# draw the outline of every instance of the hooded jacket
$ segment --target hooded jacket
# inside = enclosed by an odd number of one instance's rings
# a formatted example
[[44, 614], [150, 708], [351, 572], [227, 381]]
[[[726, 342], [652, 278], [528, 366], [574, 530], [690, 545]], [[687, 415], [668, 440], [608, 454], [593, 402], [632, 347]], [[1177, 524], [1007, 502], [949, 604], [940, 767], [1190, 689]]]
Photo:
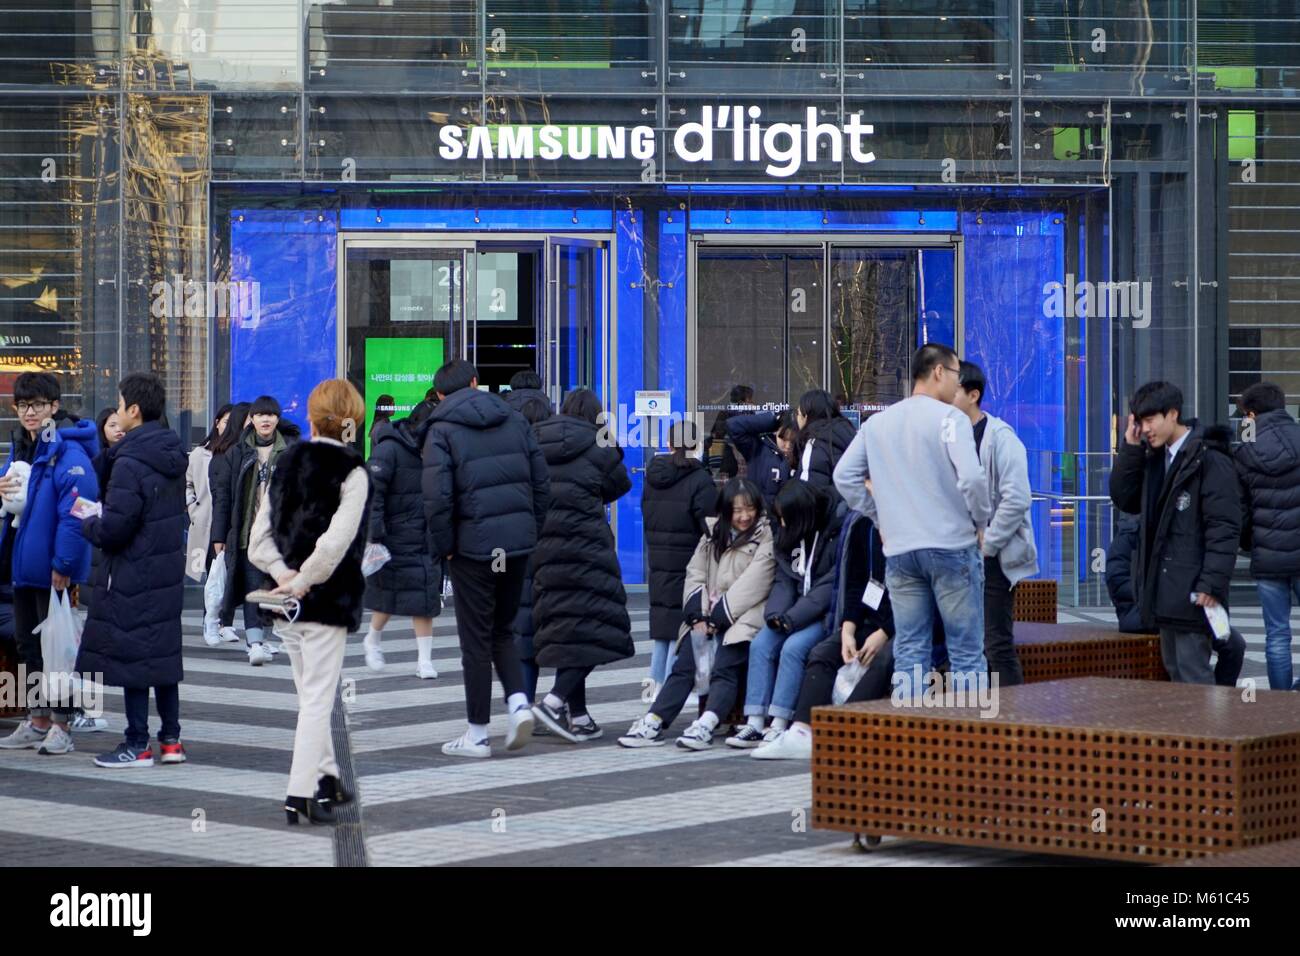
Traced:
[[371, 433], [371, 456], [367, 464], [371, 490], [368, 533], [370, 542], [384, 545], [391, 554], [391, 559], [366, 580], [364, 606], [369, 610], [405, 616], [434, 617], [441, 612], [442, 560], [428, 551], [422, 487], [422, 465], [419, 429], [404, 418], [394, 423], [381, 423]]
[[1251, 574], [1257, 578], [1287, 578], [1300, 576], [1300, 426], [1283, 408], [1256, 415], [1254, 422], [1254, 441], [1243, 441], [1235, 450], [1235, 463], [1244, 493], [1244, 508], [1242, 544], [1251, 554]]
[[457, 555], [488, 562], [503, 551], [507, 557], [526, 555], [533, 552], [551, 495], [546, 462], [530, 424], [496, 395], [467, 387], [446, 396], [426, 421], [422, 439], [422, 490], [429, 550], [433, 556]]
[[501, 395], [502, 400], [514, 411], [520, 411], [525, 403], [531, 398], [538, 399], [551, 407], [550, 397], [541, 389], [522, 388], [510, 390]]
[[683, 588], [687, 566], [706, 527], [706, 519], [716, 514], [717, 489], [709, 472], [700, 460], [689, 457], [676, 461], [671, 454], [654, 456], [646, 469], [641, 504], [649, 573], [650, 635], [653, 640], [675, 640], [681, 621]]
[[[0, 542], [9, 534], [15, 535], [12, 554], [13, 586], [49, 589], [53, 570], [65, 575], [75, 584], [86, 582], [90, 571], [91, 547], [82, 532], [82, 522], [69, 513], [78, 496], [97, 501], [101, 488], [91, 461], [99, 451], [96, 423], [88, 419], [78, 419], [61, 411], [54, 416], [55, 428], [52, 433], [45, 430], [38, 434], [32, 459], [25, 508], [17, 530], [8, 519], [0, 527]], [[19, 439], [12, 441], [5, 473], [17, 454]]]
[[539, 667], [592, 667], [633, 656], [634, 650], [624, 588], [612, 533], [605, 516], [604, 506], [625, 494], [632, 488], [620, 448], [596, 442], [602, 427], [573, 416], [557, 415], [534, 425], [550, 478], [551, 498], [533, 560], [533, 610], [535, 658]]
[[745, 458], [747, 465], [747, 477], [759, 487], [766, 505], [770, 508], [782, 483], [791, 475], [788, 463], [780, 451], [773, 434], [777, 426], [777, 416], [771, 412], [734, 415], [725, 421], [728, 438]]
[[181, 628], [184, 582], [186, 521], [185, 480], [187, 460], [180, 437], [154, 420], [129, 431], [108, 453], [105, 464], [106, 487], [102, 514], [82, 520], [85, 537], [104, 554], [96, 570], [91, 601], [78, 660], [79, 671], [103, 673], [106, 685], [136, 688], [175, 684], [183, 679]]
[[764, 621], [783, 616], [790, 624], [789, 633], [794, 633], [816, 623], [821, 623], [831, 610], [834, 598], [839, 537], [848, 509], [843, 501], [828, 495], [824, 501], [825, 511], [812, 537], [805, 540], [793, 554], [775, 545], [774, 554], [776, 566], [771, 592], [764, 608]]
[[1166, 626], [1209, 631], [1203, 609], [1190, 601], [1191, 593], [1206, 593], [1227, 606], [1230, 580], [1234, 568], [1243, 518], [1240, 486], [1228, 446], [1229, 430], [1221, 425], [1203, 429], [1193, 418], [1187, 422], [1191, 430], [1175, 460], [1172, 473], [1165, 473], [1165, 449], [1122, 443], [1109, 478], [1111, 501], [1122, 511], [1141, 516], [1133, 570], [1134, 589], [1144, 627]]
[[1038, 572], [1037, 555], [1030, 515], [1031, 493], [1025, 447], [1011, 427], [1004, 421], [986, 413], [987, 423], [979, 451], [980, 462], [987, 476], [992, 514], [984, 533], [983, 554], [987, 557], [996, 557], [1004, 574], [1012, 586]]
[[800, 462], [797, 476], [808, 482], [815, 488], [824, 490], [838, 502], [841, 498], [833, 479], [835, 467], [858, 432], [849, 420], [839, 415], [829, 419], [823, 419], [813, 423], [808, 429], [808, 438], [800, 453]]

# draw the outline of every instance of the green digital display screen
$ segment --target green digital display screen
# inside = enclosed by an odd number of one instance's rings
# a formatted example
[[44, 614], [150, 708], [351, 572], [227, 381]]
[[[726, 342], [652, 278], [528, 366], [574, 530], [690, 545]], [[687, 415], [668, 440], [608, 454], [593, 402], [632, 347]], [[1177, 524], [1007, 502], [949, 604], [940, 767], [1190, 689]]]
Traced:
[[421, 401], [432, 384], [434, 373], [444, 363], [444, 339], [440, 337], [413, 337], [383, 338], [374, 337], [365, 339], [365, 382], [364, 397], [367, 411], [365, 445], [365, 456], [371, 455], [369, 431], [375, 419], [376, 407], [381, 396], [391, 396], [391, 407], [383, 409], [394, 419], [405, 418], [414, 406]]

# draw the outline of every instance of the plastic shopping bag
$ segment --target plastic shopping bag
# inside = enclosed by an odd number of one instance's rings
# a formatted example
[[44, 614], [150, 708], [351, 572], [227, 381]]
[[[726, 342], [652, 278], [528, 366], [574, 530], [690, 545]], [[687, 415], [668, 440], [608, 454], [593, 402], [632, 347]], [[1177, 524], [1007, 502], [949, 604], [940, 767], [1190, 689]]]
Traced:
[[691, 633], [692, 648], [695, 662], [695, 679], [694, 692], [699, 695], [708, 694], [715, 654], [715, 642], [713, 636], [698, 629], [692, 628]]
[[223, 551], [216, 555], [209, 569], [207, 579], [204, 586], [205, 609], [211, 612], [220, 608], [223, 602], [226, 583], [225, 560], [225, 552]]
[[43, 666], [49, 701], [59, 701], [67, 699], [71, 694], [73, 673], [75, 669], [82, 631], [82, 620], [73, 612], [67, 589], [61, 592], [51, 586], [49, 610], [46, 619], [33, 630], [40, 635]]
[[844, 703], [854, 690], [867, 669], [857, 658], [849, 663], [844, 665], [839, 669], [833, 686], [832, 698], [833, 705], [838, 706]]
[[363, 557], [361, 570], [364, 577], [369, 577], [375, 573], [391, 560], [391, 553], [383, 544], [369, 543], [366, 548]]

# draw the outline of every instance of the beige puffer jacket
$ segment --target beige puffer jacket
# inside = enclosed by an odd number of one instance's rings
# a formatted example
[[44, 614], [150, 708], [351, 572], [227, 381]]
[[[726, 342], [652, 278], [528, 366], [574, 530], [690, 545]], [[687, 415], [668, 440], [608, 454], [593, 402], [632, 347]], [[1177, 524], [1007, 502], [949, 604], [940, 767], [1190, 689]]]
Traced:
[[[723, 644], [728, 645], [751, 641], [764, 624], [762, 612], [774, 578], [775, 566], [771, 525], [765, 517], [761, 517], [755, 534], [740, 547], [728, 547], [718, 561], [712, 559], [710, 534], [718, 519], [707, 518], [708, 531], [702, 536], [687, 568], [683, 596], [684, 605], [702, 588], [701, 604], [704, 614], [710, 614], [715, 600], [723, 602], [728, 618], [733, 622], [724, 635]], [[687, 635], [690, 629], [684, 622], [679, 630], [678, 640]]]

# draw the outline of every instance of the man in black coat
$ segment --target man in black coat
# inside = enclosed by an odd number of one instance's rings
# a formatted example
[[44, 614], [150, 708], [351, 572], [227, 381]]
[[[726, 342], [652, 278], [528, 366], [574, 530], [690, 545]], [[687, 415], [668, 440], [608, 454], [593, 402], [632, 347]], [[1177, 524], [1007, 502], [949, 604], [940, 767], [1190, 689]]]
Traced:
[[1163, 662], [1172, 681], [1207, 684], [1215, 683], [1210, 664], [1212, 633], [1206, 617], [1208, 610], [1227, 603], [1241, 528], [1241, 491], [1228, 447], [1226, 427], [1201, 428], [1194, 419], [1182, 422], [1182, 392], [1170, 383], [1154, 382], [1141, 386], [1133, 396], [1125, 436], [1110, 475], [1110, 497], [1119, 510], [1140, 516], [1134, 582], [1142, 623], [1160, 631]]
[[1271, 382], [1259, 382], [1247, 387], [1237, 403], [1244, 417], [1242, 441], [1235, 454], [1237, 469], [1245, 494], [1243, 544], [1251, 553], [1251, 573], [1255, 579], [1266, 629], [1265, 659], [1271, 689], [1300, 689], [1300, 681], [1293, 684], [1291, 614], [1292, 598], [1300, 602], [1300, 425], [1287, 413], [1285, 392]]
[[127, 725], [124, 742], [112, 752], [94, 758], [97, 766], [112, 768], [149, 767], [154, 763], [148, 727], [149, 688], [153, 687], [161, 724], [158, 736], [162, 763], [182, 763], [186, 757], [180, 738], [178, 683], [183, 679], [181, 627], [187, 519], [184, 478], [188, 461], [179, 437], [161, 424], [166, 398], [162, 382], [152, 373], [133, 373], [122, 380], [117, 417], [127, 435], [107, 454], [102, 512], [82, 519], [83, 536], [104, 553], [92, 582], [93, 594], [78, 659], [78, 672], [102, 674], [105, 685], [123, 687]]
[[423, 494], [430, 553], [444, 557], [452, 583], [464, 674], [469, 728], [463, 736], [443, 746], [445, 755], [489, 757], [488, 733], [493, 665], [507, 695], [510, 724], [506, 739], [507, 750], [522, 748], [532, 734], [533, 719], [512, 631], [529, 554], [534, 550], [550, 499], [547, 466], [531, 426], [499, 397], [479, 390], [476, 368], [464, 360], [452, 360], [438, 370], [433, 383], [441, 402], [428, 420], [423, 440]]
[[549, 397], [543, 389], [543, 384], [539, 375], [530, 369], [526, 369], [518, 372], [513, 375], [509, 383], [510, 387], [501, 397], [514, 411], [521, 411], [525, 402], [532, 398], [538, 399], [550, 406], [551, 402]]

